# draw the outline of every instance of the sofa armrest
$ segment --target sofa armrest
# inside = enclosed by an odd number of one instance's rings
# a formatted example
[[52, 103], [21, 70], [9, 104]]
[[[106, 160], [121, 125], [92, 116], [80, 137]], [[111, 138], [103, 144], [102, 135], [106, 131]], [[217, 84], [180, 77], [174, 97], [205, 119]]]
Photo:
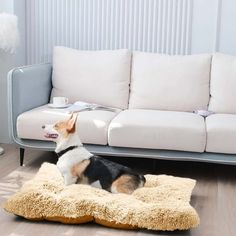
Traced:
[[8, 73], [8, 101], [9, 125], [10, 135], [14, 142], [18, 143], [16, 128], [16, 124], [17, 118], [20, 114], [24, 112], [45, 104], [49, 103], [52, 86], [51, 78], [52, 74], [52, 65], [49, 63], [45, 64], [35, 65], [16, 68], [12, 70]]

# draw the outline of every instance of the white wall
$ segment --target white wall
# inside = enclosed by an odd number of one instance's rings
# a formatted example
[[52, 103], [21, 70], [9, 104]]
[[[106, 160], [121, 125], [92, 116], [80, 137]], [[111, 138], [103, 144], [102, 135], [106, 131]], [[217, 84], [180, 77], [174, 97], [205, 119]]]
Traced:
[[192, 47], [191, 49], [192, 53], [207, 52], [213, 52], [217, 51], [229, 54], [236, 55], [236, 17], [236, 0], [194, 0], [193, 8], [192, 43]]
[[[7, 105], [7, 80], [6, 82], [7, 71], [11, 68], [14, 59], [8, 53], [4, 53], [1, 49], [0, 51], [0, 143], [5, 142], [9, 142], [8, 126]], [[0, 12], [14, 13], [13, 12], [13, 0], [0, 0]]]
[[7, 75], [8, 71], [16, 66], [20, 65], [24, 65], [26, 63], [25, 50], [25, 32], [26, 34], [25, 27], [25, 0], [0, 0], [0, 13], [5, 12], [18, 15], [18, 24], [20, 31], [20, 44], [15, 54], [6, 53], [0, 50], [0, 143], [9, 143], [10, 141], [8, 126], [8, 118], [7, 95]]
[[221, 0], [222, 1], [221, 16], [221, 20], [219, 30], [219, 50], [223, 52], [236, 55], [236, 1], [234, 0]]
[[14, 0], [0, 0], [0, 12], [9, 12], [7, 13], [13, 12], [14, 4]]
[[191, 38], [192, 38], [191, 53], [199, 53], [212, 52], [217, 51], [216, 46], [216, 39], [218, 19], [218, 9], [219, 1], [217, 0], [194, 0], [193, 10], [193, 14]]
[[16, 14], [18, 18], [18, 24], [20, 36], [20, 43], [17, 49], [14, 59], [14, 65], [17, 66], [21, 66], [26, 64], [26, 43], [25, 39], [26, 35], [26, 15], [25, 17], [26, 11], [25, 12], [26, 7], [25, 4], [25, 0], [14, 0], [14, 14]]

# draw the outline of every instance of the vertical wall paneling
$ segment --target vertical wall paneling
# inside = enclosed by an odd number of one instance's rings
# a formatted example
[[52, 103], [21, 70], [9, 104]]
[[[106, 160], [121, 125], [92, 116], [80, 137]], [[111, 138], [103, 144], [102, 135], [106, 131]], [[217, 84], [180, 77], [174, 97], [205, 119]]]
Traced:
[[215, 29], [215, 39], [214, 46], [213, 50], [216, 51], [220, 50], [219, 49], [220, 38], [221, 22], [221, 18], [222, 4], [222, 0], [217, 0], [216, 18]]
[[128, 48], [132, 50], [139, 50], [151, 52], [156, 52], [172, 54], [189, 54], [191, 51], [191, 32], [193, 0], [95, 0], [26, 0], [26, 13], [27, 25], [26, 29], [27, 51], [27, 63], [30, 64], [51, 61], [52, 49], [54, 45], [61, 45], [84, 50], [114, 49], [119, 48]]

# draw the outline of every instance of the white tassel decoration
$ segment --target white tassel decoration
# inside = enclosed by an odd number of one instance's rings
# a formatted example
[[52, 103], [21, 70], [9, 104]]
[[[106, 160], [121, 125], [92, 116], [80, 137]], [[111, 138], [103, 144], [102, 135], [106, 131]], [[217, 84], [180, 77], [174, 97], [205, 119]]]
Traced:
[[0, 16], [0, 49], [4, 50], [6, 52], [14, 53], [19, 43], [19, 39], [18, 24], [17, 16], [13, 15], [14, 14], [1, 13]]

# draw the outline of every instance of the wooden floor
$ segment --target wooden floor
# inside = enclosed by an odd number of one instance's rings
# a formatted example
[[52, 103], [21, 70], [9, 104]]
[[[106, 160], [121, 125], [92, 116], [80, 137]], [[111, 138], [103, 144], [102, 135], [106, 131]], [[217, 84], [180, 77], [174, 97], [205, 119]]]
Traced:
[[[143, 173], [167, 174], [197, 179], [197, 184], [194, 190], [191, 203], [195, 208], [199, 214], [201, 221], [200, 226], [195, 229], [187, 231], [167, 232], [158, 232], [143, 230], [128, 231], [111, 229], [94, 224], [78, 225], [65, 225], [57, 223], [40, 222], [38, 223], [30, 222], [18, 217], [8, 214], [4, 210], [0, 209], [0, 236], [10, 235], [19, 236], [29, 235], [42, 236], [48, 235], [53, 236], [65, 235], [66, 236], [81, 236], [85, 235], [92, 236], [107, 236], [114, 235], [131, 236], [136, 235], [140, 236], [161, 235], [182, 235], [186, 236], [190, 235], [203, 236], [236, 236], [236, 166], [230, 166], [190, 162], [156, 161], [146, 159], [126, 158], [111, 158], [109, 158], [129, 166], [138, 170]], [[44, 161], [55, 163], [57, 159], [53, 153], [31, 150], [26, 150], [25, 167], [19, 167], [19, 152], [18, 148], [12, 145], [2, 145], [5, 149], [5, 154], [0, 157], [0, 204], [4, 201], [21, 186], [25, 179], [19, 176], [25, 176], [26, 179], [31, 177], [35, 173]], [[24, 175], [19, 174], [24, 172]]]

